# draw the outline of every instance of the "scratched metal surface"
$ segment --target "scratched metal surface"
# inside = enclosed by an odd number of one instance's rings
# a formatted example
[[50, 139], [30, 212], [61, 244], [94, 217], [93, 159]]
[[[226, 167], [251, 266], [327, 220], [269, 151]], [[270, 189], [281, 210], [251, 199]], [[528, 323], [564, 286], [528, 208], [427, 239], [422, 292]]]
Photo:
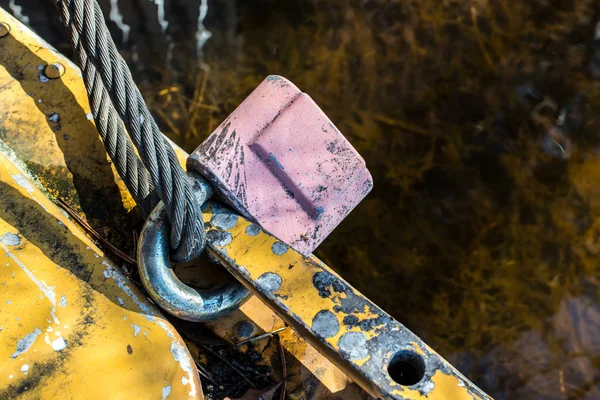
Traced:
[[[210, 253], [230, 272], [268, 306], [276, 310], [285, 322], [377, 399], [492, 400], [488, 396], [470, 382], [416, 336], [353, 288], [315, 256], [303, 256], [237, 213], [214, 203], [208, 203], [204, 210], [205, 222], [208, 226], [207, 239]], [[393, 371], [397, 365], [399, 373]]]
[[[598, 145], [599, 83], [597, 4], [592, 1], [401, 1], [261, 1], [112, 1], [103, 2], [115, 36], [124, 40], [121, 46], [167, 134], [191, 152], [268, 73], [283, 74], [309, 93], [364, 156], [374, 176], [375, 190], [326, 241], [316, 253], [361, 291], [418, 334], [495, 399], [598, 399], [600, 322], [598, 240], [600, 209]], [[20, 14], [62, 51], [69, 52], [55, 26], [47, 20], [52, 8], [32, 0], [1, 0], [0, 4]]]
[[[294, 331], [285, 327], [283, 321], [258, 298], [251, 298], [237, 310], [213, 323], [202, 325], [169, 318], [168, 322], [144, 300], [137, 274], [112, 253], [113, 265], [92, 245], [84, 248], [76, 238], [92, 243], [55, 203], [59, 197], [99, 233], [119, 245], [130, 246], [135, 227], [143, 223], [128, 192], [109, 161], [90, 117], [85, 89], [78, 69], [27, 28], [0, 8], [0, 20], [10, 26], [10, 35], [0, 38], [0, 122], [1, 150], [9, 156], [0, 165], [10, 176], [9, 183], [20, 187], [18, 191], [2, 190], [0, 214], [8, 221], [0, 235], [5, 242], [5, 257], [15, 260], [21, 272], [10, 261], [2, 271], [0, 283], [7, 308], [0, 309], [0, 340], [5, 353], [0, 364], [0, 398], [83, 398], [130, 397], [152, 398], [157, 392], [164, 398], [202, 397], [194, 362], [206, 372], [202, 381], [207, 399], [220, 399], [226, 396], [239, 396], [252, 387], [266, 387], [285, 378], [287, 397], [291, 399], [318, 398], [363, 399], [367, 394]], [[220, 282], [225, 273], [203, 258], [194, 265], [173, 266], [179, 276], [196, 287], [207, 287]], [[61, 79], [49, 79], [43, 74], [45, 64], [59, 62], [66, 68]], [[268, 335], [236, 349], [233, 343], [278, 329], [277, 338]], [[127, 296], [143, 312], [123, 316], [119, 311], [128, 305]], [[36, 301], [32, 282], [37, 284], [49, 301]], [[52, 316], [42, 341], [41, 328], [48, 313]], [[187, 154], [175, 146], [180, 163], [185, 164]], [[185, 337], [187, 348], [169, 322]], [[37, 201], [41, 208], [31, 207], [27, 199]], [[154, 322], [154, 334], [142, 329], [152, 327]], [[58, 330], [59, 321], [68, 321]], [[68, 301], [74, 297], [85, 301]], [[61, 293], [57, 303], [55, 293]]]

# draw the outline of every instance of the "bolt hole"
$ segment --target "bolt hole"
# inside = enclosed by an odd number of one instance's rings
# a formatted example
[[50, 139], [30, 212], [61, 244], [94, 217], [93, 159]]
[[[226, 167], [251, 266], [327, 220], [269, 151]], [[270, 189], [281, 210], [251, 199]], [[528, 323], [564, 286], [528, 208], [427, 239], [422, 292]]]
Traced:
[[418, 384], [423, 379], [425, 372], [425, 365], [422, 357], [411, 351], [404, 350], [397, 353], [392, 357], [388, 366], [388, 372], [391, 378], [396, 382], [402, 385], [407, 386]]

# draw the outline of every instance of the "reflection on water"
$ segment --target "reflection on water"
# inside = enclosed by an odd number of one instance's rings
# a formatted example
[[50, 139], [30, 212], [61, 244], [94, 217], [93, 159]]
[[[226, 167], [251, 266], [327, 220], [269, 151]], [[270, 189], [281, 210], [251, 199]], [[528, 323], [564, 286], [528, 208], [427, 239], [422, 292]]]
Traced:
[[121, 14], [119, 9], [118, 0], [110, 0], [110, 8], [109, 17], [110, 21], [114, 23], [118, 28], [121, 32], [122, 36], [122, 43], [125, 44], [128, 42], [129, 34], [130, 30], [130, 26], [123, 22], [123, 18]]
[[206, 42], [213, 35], [203, 24], [205, 19], [208, 12], [208, 0], [202, 0], [199, 7], [199, 11], [196, 35], [195, 33], [197, 51], [196, 56], [197, 58], [201, 59], [203, 58], [203, 54], [202, 50]]
[[[194, 149], [268, 73], [287, 76], [316, 100], [365, 158], [376, 182], [372, 193], [316, 252], [360, 290], [421, 336], [495, 399], [600, 399], [600, 262], [600, 111], [600, 43], [595, 35], [597, 5], [592, 1], [356, 0], [237, 1], [233, 0], [103, 0], [112, 31], [164, 132], [189, 151]], [[21, 11], [11, 1], [1, 0], [0, 5], [22, 14], [39, 33], [68, 55], [69, 48], [55, 22], [46, 20], [54, 11], [32, 0], [20, 0]]]

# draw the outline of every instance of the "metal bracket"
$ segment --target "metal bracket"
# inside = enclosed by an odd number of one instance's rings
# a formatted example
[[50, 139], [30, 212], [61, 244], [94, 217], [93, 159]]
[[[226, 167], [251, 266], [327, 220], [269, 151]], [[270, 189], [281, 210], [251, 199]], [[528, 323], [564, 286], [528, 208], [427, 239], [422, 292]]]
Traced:
[[290, 248], [243, 217], [216, 202], [211, 201], [205, 206], [204, 216], [207, 233], [207, 246], [210, 255], [218, 259], [223, 266], [311, 344], [372, 395], [388, 399], [442, 398], [447, 399], [490, 399], [487, 395], [467, 379], [409, 330], [357, 291], [315, 256], [304, 256]]

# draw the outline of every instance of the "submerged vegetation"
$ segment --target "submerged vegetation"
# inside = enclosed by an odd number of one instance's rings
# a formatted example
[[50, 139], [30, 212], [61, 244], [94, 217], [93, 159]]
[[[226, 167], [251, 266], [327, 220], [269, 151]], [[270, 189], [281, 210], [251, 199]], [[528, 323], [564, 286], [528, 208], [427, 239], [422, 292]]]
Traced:
[[[200, 2], [166, 1], [168, 26], [165, 32], [156, 18], [142, 20], [133, 12], [141, 10], [142, 18], [156, 12], [154, 3], [137, 0], [121, 5], [123, 20], [131, 28], [126, 42], [122, 27], [110, 23], [144, 95], [165, 134], [190, 152], [269, 74], [283, 74], [314, 99], [364, 157], [376, 183], [373, 191], [316, 252], [362, 292], [415, 332], [495, 399], [600, 399], [600, 151], [600, 3], [586, 0], [461, 0], [312, 0], [209, 3], [206, 19], [198, 18]], [[68, 45], [55, 44], [67, 53]]]

